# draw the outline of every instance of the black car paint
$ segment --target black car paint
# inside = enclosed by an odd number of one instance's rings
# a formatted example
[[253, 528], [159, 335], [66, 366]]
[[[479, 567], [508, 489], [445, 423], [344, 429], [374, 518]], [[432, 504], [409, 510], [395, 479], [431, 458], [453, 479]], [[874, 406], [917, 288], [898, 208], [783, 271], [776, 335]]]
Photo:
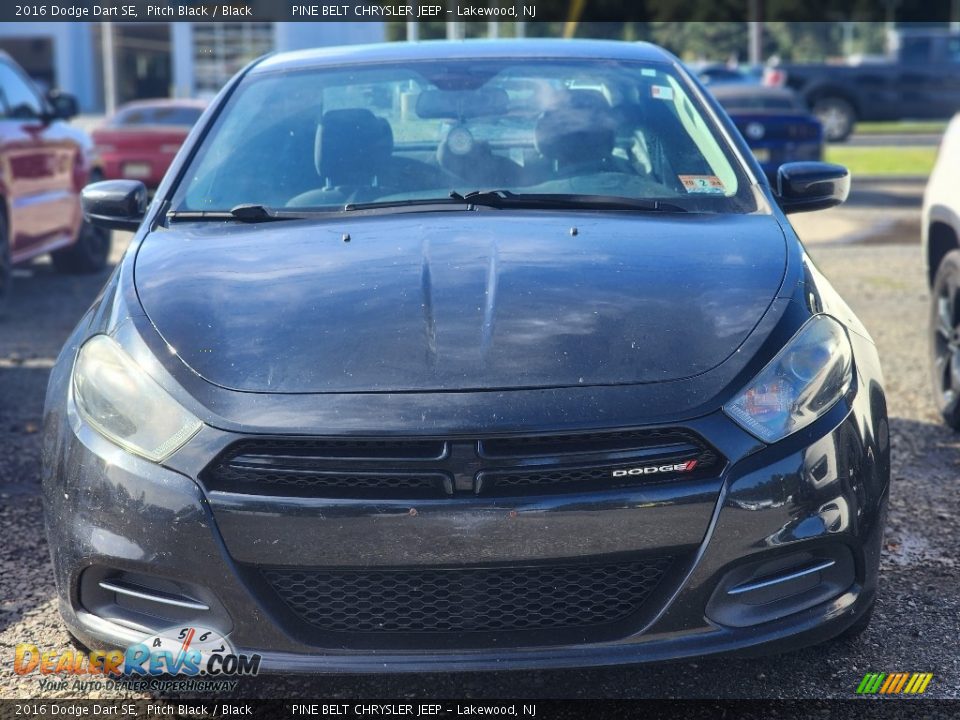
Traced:
[[[82, 569], [97, 564], [173, 578], [210, 590], [210, 603], [221, 610], [238, 647], [264, 652], [264, 670], [365, 672], [579, 666], [666, 659], [713, 653], [793, 648], [832, 637], [854, 622], [872, 603], [889, 478], [889, 442], [879, 360], [867, 332], [806, 255], [782, 212], [773, 208], [771, 233], [785, 252], [778, 286], [754, 316], [755, 328], [725, 358], [714, 348], [711, 365], [694, 374], [682, 367], [677, 381], [533, 388], [421, 392], [243, 393], [207, 382], [180, 358], [177, 346], [162, 335], [172, 316], [151, 317], [138, 298], [140, 256], [153, 263], [164, 253], [150, 254], [158, 219], [164, 209], [162, 199], [187, 156], [182, 152], [123, 260], [64, 347], [49, 381], [48, 399], [70, 395], [72, 359], [85, 339], [99, 332], [112, 334], [147, 372], [207, 426], [161, 467], [123, 453], [83, 424], [70, 408], [46, 406], [44, 499], [62, 612], [72, 632], [90, 645], [131, 642], [141, 636], [75, 607]], [[658, 612], [627, 635], [604, 643], [545, 648], [510, 646], [425, 652], [383, 648], [372, 654], [324, 652], [262, 597], [242, 565], [268, 561], [315, 562], [304, 536], [324, 537], [331, 511], [360, 536], [383, 543], [378, 554], [368, 542], [321, 545], [336, 564], [462, 562], [461, 557], [488, 562], [532, 561], [544, 556], [545, 523], [563, 526], [568, 556], [590, 560], [598, 546], [576, 539], [594, 537], [611, 516], [624, 532], [601, 552], [641, 551], [654, 540], [642, 528], [654, 516], [672, 527], [671, 545], [686, 558]], [[618, 492], [488, 500], [468, 496], [437, 504], [285, 498], [252, 502], [206, 490], [200, 477], [207, 464], [237, 438], [259, 435], [297, 435], [469, 437], [682, 424], [704, 436], [728, 461], [718, 476], [675, 489], [635, 488]], [[763, 367], [810, 316], [823, 311], [843, 322], [854, 348], [856, 380], [848, 396], [817, 422], [773, 446], [764, 446], [718, 410]], [[718, 626], [703, 615], [718, 581], [738, 565], [821, 544], [849, 546], [856, 565], [855, 583], [839, 597], [779, 620], [747, 629]], [[608, 239], [583, 230], [589, 213], [552, 214], [544, 234], [575, 225], [582, 231], [571, 240], [602, 246]], [[511, 214], [492, 211], [442, 220], [469, 226], [481, 219], [506, 222]], [[470, 540], [505, 523], [516, 528], [481, 548]], [[623, 220], [637, 225], [683, 222], [660, 215]], [[741, 215], [736, 236], [762, 226], [759, 218]], [[351, 227], [351, 252], [363, 253], [364, 231]], [[429, 552], [411, 554], [408, 542], [430, 538]], [[259, 227], [257, 233], [287, 232], [288, 222]], [[270, 542], [250, 529], [270, 520]], [[824, 463], [835, 470], [825, 483], [814, 470]], [[733, 131], [731, 140], [745, 159], [750, 153]], [[716, 294], [739, 293], [739, 288], [716, 287]], [[184, 265], [169, 259], [171, 271], [182, 274]], [[410, 223], [402, 216], [373, 223]], [[644, 253], [643, 238], [637, 238], [633, 253]], [[756, 177], [763, 178], [756, 163], [746, 160]], [[762, 178], [757, 185], [774, 203]]]
[[137, 295], [151, 323], [191, 369], [217, 386], [250, 392], [313, 393], [460, 391], [663, 382], [705, 373], [723, 362], [740, 346], [778, 292], [786, 261], [782, 231], [772, 216], [478, 211], [269, 223], [265, 225], [179, 222], [146, 238], [136, 257]]

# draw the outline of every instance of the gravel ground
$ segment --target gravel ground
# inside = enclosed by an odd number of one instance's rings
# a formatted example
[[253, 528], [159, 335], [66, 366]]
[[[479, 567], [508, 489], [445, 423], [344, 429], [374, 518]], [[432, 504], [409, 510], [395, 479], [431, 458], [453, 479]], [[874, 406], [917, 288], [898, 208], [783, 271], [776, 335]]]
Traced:
[[[655, 697], [850, 698], [865, 672], [919, 671], [935, 673], [925, 697], [960, 698], [960, 596], [956, 561], [960, 532], [957, 511], [958, 437], [940, 426], [929, 396], [924, 329], [927, 297], [918, 245], [918, 214], [913, 200], [893, 224], [857, 205], [797, 219], [798, 231], [810, 240], [810, 253], [859, 314], [878, 342], [885, 368], [893, 445], [893, 472], [890, 515], [877, 610], [871, 628], [857, 641], [841, 641], [766, 659], [708, 660], [659, 666], [569, 671], [358, 677], [324, 677], [307, 680], [262, 679], [239, 685], [238, 696], [350, 698], [354, 697], [581, 698]], [[66, 649], [70, 641], [57, 616], [39, 499], [39, 430], [46, 375], [63, 339], [95, 295], [104, 278], [66, 278], [55, 275], [48, 264], [36, 264], [19, 281], [10, 318], [0, 325], [0, 530], [4, 539], [0, 554], [0, 697], [39, 698], [36, 676], [16, 676], [11, 671], [14, 645], [29, 641], [48, 649]], [[859, 238], [878, 236], [881, 242], [849, 242], [851, 231]], [[924, 716], [932, 716], [933, 706], [925, 702]]]

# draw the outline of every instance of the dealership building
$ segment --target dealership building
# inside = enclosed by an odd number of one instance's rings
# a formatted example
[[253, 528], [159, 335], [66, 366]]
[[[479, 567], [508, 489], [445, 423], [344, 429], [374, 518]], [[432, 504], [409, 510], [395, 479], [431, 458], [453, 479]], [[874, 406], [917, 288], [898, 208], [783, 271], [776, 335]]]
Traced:
[[44, 88], [58, 88], [78, 97], [82, 113], [99, 113], [105, 110], [104, 42], [114, 48], [113, 78], [116, 104], [140, 98], [161, 97], [210, 97], [238, 70], [255, 57], [271, 51], [382, 41], [386, 35], [385, 22], [296, 23], [276, 22], [165, 23], [25, 22], [0, 24], [0, 48], [8, 53]]

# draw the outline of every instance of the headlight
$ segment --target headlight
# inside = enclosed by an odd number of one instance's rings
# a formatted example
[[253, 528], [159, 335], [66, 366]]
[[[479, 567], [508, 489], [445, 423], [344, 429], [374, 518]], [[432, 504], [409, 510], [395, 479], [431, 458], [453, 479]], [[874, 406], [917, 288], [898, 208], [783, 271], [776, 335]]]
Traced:
[[766, 443], [774, 443], [807, 426], [826, 413], [850, 388], [852, 381], [852, 349], [844, 328], [835, 320], [824, 314], [810, 319], [778, 354], [754, 379], [746, 388], [724, 407], [724, 411], [740, 425]]
[[202, 423], [172, 398], [112, 339], [105, 335], [97, 335], [84, 344], [79, 353], [74, 369], [73, 380], [77, 407], [85, 420], [103, 436], [124, 448], [151, 461], [159, 462], [168, 457], [190, 439], [200, 428]]

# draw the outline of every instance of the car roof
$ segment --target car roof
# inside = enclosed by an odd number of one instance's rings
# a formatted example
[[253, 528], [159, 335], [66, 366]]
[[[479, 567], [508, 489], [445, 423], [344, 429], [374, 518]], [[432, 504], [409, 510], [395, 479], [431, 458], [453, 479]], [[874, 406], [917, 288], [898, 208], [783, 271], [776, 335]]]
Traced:
[[120, 112], [131, 109], [161, 107], [189, 107], [201, 109], [205, 109], [208, 103], [204, 100], [184, 98], [152, 98], [150, 99], [142, 99], [129, 102], [122, 105], [117, 108], [117, 112]]
[[649, 43], [602, 40], [506, 39], [502, 40], [473, 40], [398, 42], [331, 47], [272, 54], [263, 58], [251, 69], [251, 73], [270, 72], [280, 70], [353, 64], [453, 59], [563, 58], [604, 59], [649, 62], [672, 63], [676, 59], [662, 48]]
[[747, 83], [741, 84], [724, 84], [710, 87], [710, 91], [720, 102], [752, 97], [756, 98], [781, 99], [796, 102], [798, 97], [795, 92], [788, 88], [774, 87]]

